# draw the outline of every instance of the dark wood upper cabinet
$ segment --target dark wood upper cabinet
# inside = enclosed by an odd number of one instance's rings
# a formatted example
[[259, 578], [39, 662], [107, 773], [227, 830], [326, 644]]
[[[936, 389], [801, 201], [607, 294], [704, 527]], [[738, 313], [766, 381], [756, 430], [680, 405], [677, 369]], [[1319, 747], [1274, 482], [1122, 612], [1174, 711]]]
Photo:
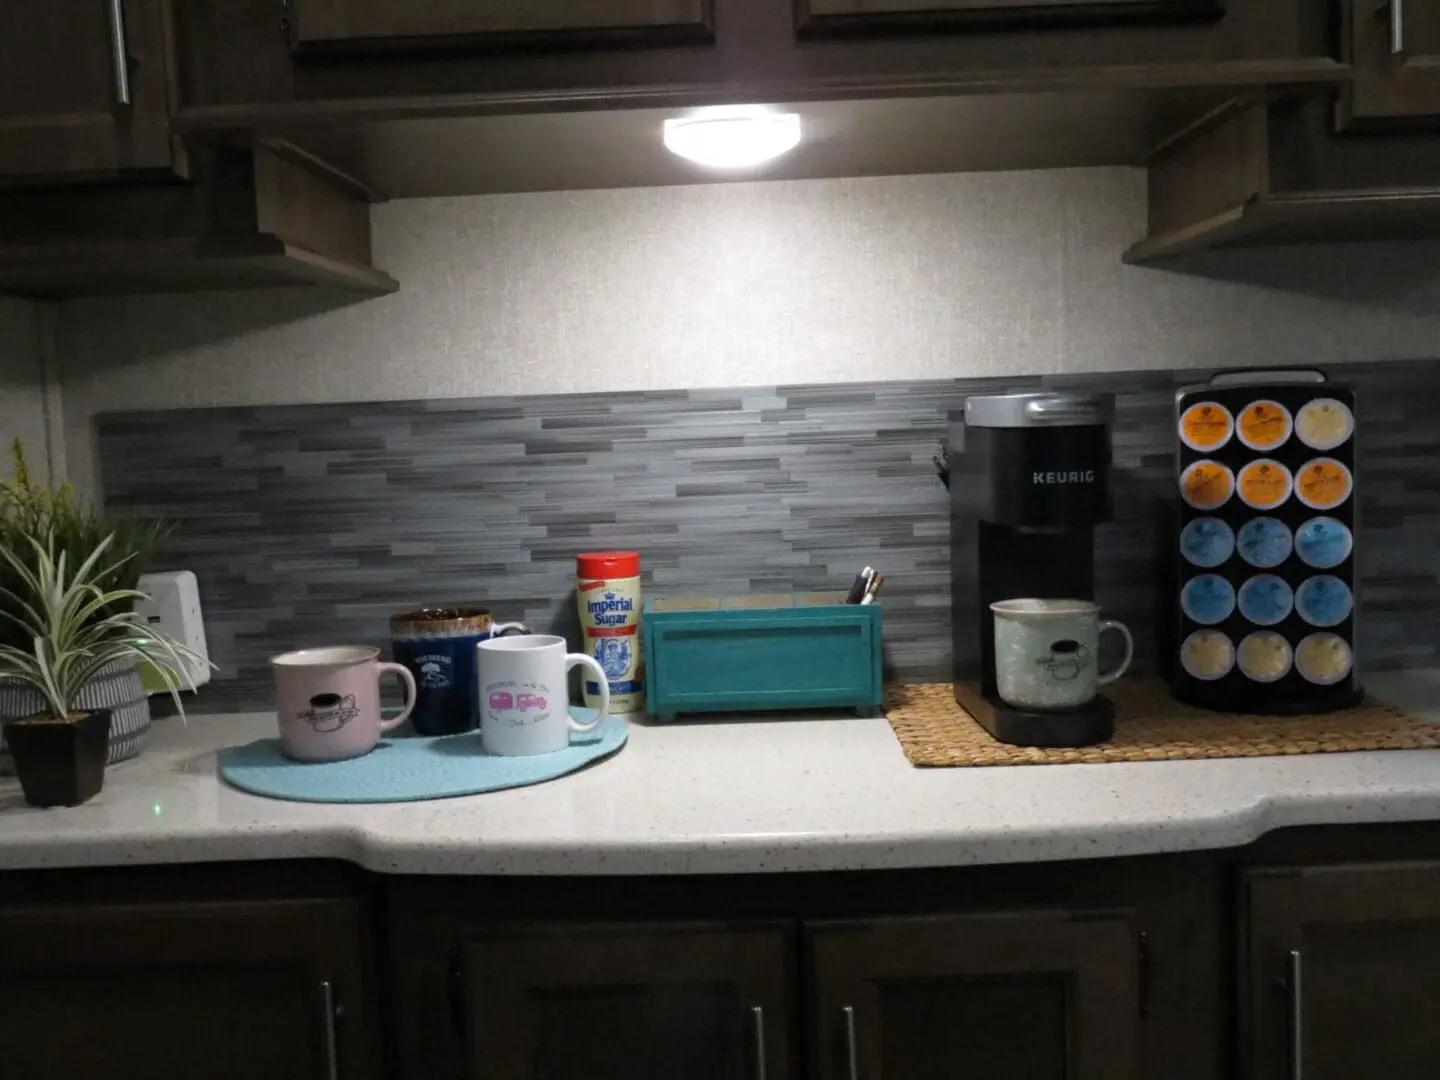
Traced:
[[1351, 1080], [1374, 1077], [1440, 1077], [1440, 1041], [1435, 1028], [1435, 1006], [1440, 1000], [1440, 863], [1426, 862], [1251, 871], [1244, 876], [1242, 890], [1244, 926], [1241, 995], [1242, 1076], [1251, 1080], [1304, 1076], [1304, 1080]]
[[172, 0], [181, 61], [176, 129], [190, 137], [270, 131], [304, 142], [302, 129], [527, 112], [687, 106], [736, 101], [833, 100], [897, 95], [1070, 89], [1220, 87], [1341, 81], [1349, 72], [1333, 55], [1333, 27], [1327, 5], [1311, 0], [1013, 0], [555, 0], [527, 3], [517, 0], [290, 0], [290, 14], [281, 20], [270, 5], [247, 0]]
[[149, 171], [170, 171], [178, 165], [169, 130], [172, 64], [166, 6], [162, 0], [47, 0], [43, 3], [15, 2], [0, 4], [0, 185], [31, 184], [107, 178]]
[[959, 1074], [993, 1080], [1126, 1080], [1134, 1075], [1140, 1008], [1138, 935], [1128, 912], [1078, 916], [1064, 911], [809, 923], [807, 941], [813, 984], [813, 1048], [817, 1076], [869, 1080], [946, 1080]]
[[712, 0], [522, 0], [408, 0], [403, 4], [388, 0], [293, 0], [294, 37], [298, 48], [325, 48], [363, 51], [368, 47], [422, 46], [513, 45], [519, 38], [536, 45], [624, 39], [646, 42], [705, 39], [710, 33]]
[[379, 1076], [377, 1019], [371, 1004], [365, 924], [355, 904], [336, 900], [291, 900], [247, 903], [72, 905], [0, 908], [0, 1073], [25, 1080], [58, 1080], [86, 1076], [116, 1080], [193, 1077], [220, 1080], [343, 1078], [353, 1080]]
[[993, 28], [1007, 26], [1031, 28], [1072, 27], [1084, 23], [1158, 23], [1220, 18], [1226, 9], [1222, 0], [798, 0], [799, 24], [802, 33], [829, 34], [888, 32], [917, 32]]
[[537, 927], [512, 933], [480, 934], [468, 939], [457, 958], [457, 993], [470, 1076], [483, 1080], [778, 1080], [795, 1076], [792, 1028], [795, 1015], [792, 936], [784, 928], [735, 924], [661, 924], [651, 925]]
[[1345, 50], [1353, 67], [1353, 80], [1346, 85], [1337, 110], [1341, 128], [1368, 123], [1440, 119], [1440, 6], [1430, 0], [1349, 0], [1344, 10], [1342, 31], [1349, 47]]
[[372, 266], [368, 192], [284, 143], [245, 147], [200, 147], [193, 153], [194, 182], [104, 184], [0, 193], [0, 292], [48, 299], [71, 296], [319, 284], [378, 295], [397, 289], [396, 280]]

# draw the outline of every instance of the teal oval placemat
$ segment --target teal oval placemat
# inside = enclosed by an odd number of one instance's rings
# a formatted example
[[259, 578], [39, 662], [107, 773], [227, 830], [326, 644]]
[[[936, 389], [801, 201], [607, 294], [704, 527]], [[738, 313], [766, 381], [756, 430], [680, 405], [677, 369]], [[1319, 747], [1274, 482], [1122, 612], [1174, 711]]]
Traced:
[[[448, 798], [529, 785], [557, 778], [618, 751], [628, 739], [628, 722], [613, 715], [594, 732], [573, 733], [570, 747], [554, 753], [521, 757], [492, 756], [483, 750], [479, 731], [439, 737], [403, 736], [383, 739], [369, 754], [339, 762], [307, 763], [293, 761], [282, 754], [277, 737], [219, 751], [219, 772], [231, 785], [251, 793], [285, 800], [330, 803], [382, 803]], [[592, 721], [597, 711], [573, 706], [570, 714], [581, 723]]]

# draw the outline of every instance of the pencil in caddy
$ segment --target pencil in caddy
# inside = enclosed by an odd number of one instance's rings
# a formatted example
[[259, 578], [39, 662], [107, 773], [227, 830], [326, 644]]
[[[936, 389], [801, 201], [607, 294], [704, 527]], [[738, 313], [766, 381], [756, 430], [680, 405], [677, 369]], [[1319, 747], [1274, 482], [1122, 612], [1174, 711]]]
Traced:
[[850, 707], [863, 716], [879, 715], [883, 701], [882, 662], [882, 609], [880, 603], [846, 604], [844, 593], [658, 598], [645, 603], [644, 638], [647, 707], [650, 714], [668, 722], [681, 713]]

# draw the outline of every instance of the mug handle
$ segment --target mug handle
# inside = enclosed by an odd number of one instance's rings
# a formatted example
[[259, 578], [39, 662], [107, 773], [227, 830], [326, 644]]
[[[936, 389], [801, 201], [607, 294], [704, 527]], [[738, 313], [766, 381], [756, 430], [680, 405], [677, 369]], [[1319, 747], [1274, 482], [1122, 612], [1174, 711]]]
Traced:
[[517, 633], [528, 634], [532, 632], [526, 624], [519, 622], [512, 622], [510, 623], [494, 623], [490, 628], [490, 638], [496, 638], [507, 632], [512, 631]]
[[380, 730], [384, 732], [392, 730], [408, 719], [416, 701], [417, 690], [413, 675], [404, 665], [382, 661], [378, 666], [381, 677], [387, 671], [399, 675], [406, 689], [406, 701], [400, 712], [394, 717], [387, 719], [382, 718], [380, 722]]
[[610, 702], [610, 694], [608, 684], [608, 678], [600, 664], [592, 657], [587, 654], [567, 654], [565, 658], [566, 670], [578, 665], [587, 668], [597, 677], [601, 695], [601, 705], [596, 719], [588, 724], [581, 724], [572, 717], [567, 717], [570, 729], [577, 732], [589, 732], [596, 728], [608, 718]]
[[1113, 682], [1124, 674], [1128, 669], [1133, 658], [1134, 644], [1131, 633], [1124, 624], [1114, 620], [1104, 620], [1099, 623], [1097, 636], [1108, 630], [1113, 630], [1119, 632], [1125, 640], [1125, 653], [1123, 659], [1114, 671], [1107, 674], [1097, 676], [1097, 685], [1105, 685]]

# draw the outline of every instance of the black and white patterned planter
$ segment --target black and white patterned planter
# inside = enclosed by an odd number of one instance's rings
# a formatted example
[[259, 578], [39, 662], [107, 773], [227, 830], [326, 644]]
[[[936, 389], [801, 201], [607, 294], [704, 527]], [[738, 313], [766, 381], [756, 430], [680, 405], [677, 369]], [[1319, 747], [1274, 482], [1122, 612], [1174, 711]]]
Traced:
[[[75, 705], [81, 710], [110, 709], [112, 714], [107, 765], [139, 755], [147, 740], [151, 723], [150, 704], [135, 661], [128, 661], [108, 666], [80, 692]], [[47, 711], [44, 699], [33, 690], [0, 681], [0, 719], [15, 719]], [[0, 752], [4, 751], [3, 730], [0, 730]]]

